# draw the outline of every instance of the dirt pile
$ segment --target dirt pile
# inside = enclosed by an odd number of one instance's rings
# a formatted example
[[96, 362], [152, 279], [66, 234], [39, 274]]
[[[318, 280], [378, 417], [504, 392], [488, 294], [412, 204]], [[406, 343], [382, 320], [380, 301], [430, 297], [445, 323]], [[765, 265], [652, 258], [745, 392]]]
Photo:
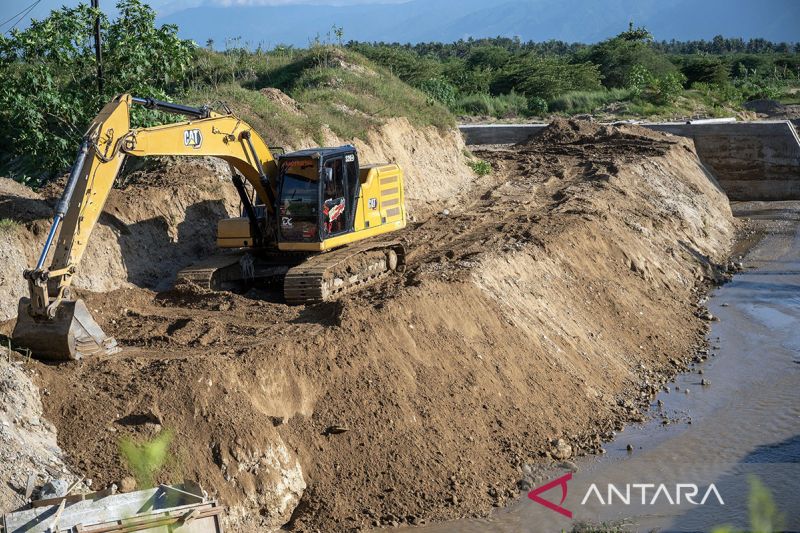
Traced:
[[[221, 218], [238, 215], [238, 197], [231, 183], [220, 178], [219, 170], [201, 161], [160, 165], [153, 169], [131, 173], [123, 182], [123, 186], [112, 191], [99, 223], [94, 230], [81, 266], [73, 283], [76, 288], [97, 291], [105, 291], [134, 286], [163, 289], [171, 285], [175, 275], [180, 269], [215, 251], [216, 222]], [[27, 288], [22, 277], [23, 270], [34, 265], [48, 232], [55, 203], [64, 185], [53, 184], [38, 194], [12, 180], [0, 179], [0, 218], [9, 220], [8, 226], [0, 229], [0, 320], [16, 316], [18, 298], [27, 295]]]
[[[126, 348], [120, 355], [54, 367], [36, 364], [49, 395], [44, 412], [56, 425], [70, 465], [102, 486], [129, 474], [118, 455], [119, 437], [150, 438], [165, 428], [174, 431], [171, 462], [161, 474], [162, 480], [195, 479], [233, 508], [232, 531], [277, 527], [290, 520], [290, 529], [331, 531], [483, 514], [515, 497], [531, 464], [594, 452], [626, 421], [641, 419], [641, 409], [663, 381], [691, 360], [704, 323], [694, 315], [699, 283], [719, 275], [716, 266], [732, 240], [733, 224], [728, 201], [700, 164], [689, 141], [627, 127], [599, 129], [595, 125], [558, 123], [524, 146], [478, 154], [491, 162], [495, 172], [480, 179], [469, 193], [455, 196], [448, 214], [431, 215], [400, 234], [409, 249], [407, 271], [343, 301], [307, 307], [287, 307], [267, 293], [230, 294], [181, 289], [158, 293], [138, 287], [103, 294], [83, 293], [97, 321]], [[445, 174], [431, 175], [430, 186], [448, 187]], [[387, 146], [410, 143], [407, 139], [388, 140]], [[141, 190], [142, 199], [162, 192]]]
[[392, 118], [385, 124], [369, 134], [366, 141], [355, 140], [360, 160], [365, 163], [383, 161], [395, 162], [404, 170], [407, 206], [412, 219], [422, 218], [444, 206], [458, 206], [460, 196], [468, 192], [476, 176], [468, 166], [464, 155], [466, 148], [459, 132], [455, 129], [444, 133], [432, 127], [418, 129], [404, 118]]
[[795, 122], [800, 119], [800, 105], [792, 104], [783, 104], [775, 100], [767, 99], [759, 99], [746, 102], [743, 105], [744, 108], [757, 114], [759, 118], [778, 119], [787, 119]]
[[28, 485], [28, 478], [32, 478], [31, 488], [36, 491], [48, 481], [59, 479], [71, 484], [75, 479], [63, 462], [63, 454], [56, 441], [56, 428], [43, 417], [40, 393], [23, 361], [4, 347], [0, 347], [0, 478], [4, 481], [0, 486], [0, 514], [17, 509], [28, 503], [24, 496]]

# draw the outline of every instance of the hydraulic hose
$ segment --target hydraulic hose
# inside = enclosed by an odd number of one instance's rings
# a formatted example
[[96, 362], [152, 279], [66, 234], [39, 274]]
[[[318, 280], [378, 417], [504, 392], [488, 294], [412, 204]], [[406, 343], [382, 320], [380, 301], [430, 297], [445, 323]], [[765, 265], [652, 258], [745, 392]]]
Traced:
[[84, 139], [79, 148], [75, 163], [72, 168], [64, 191], [56, 208], [53, 222], [41, 254], [36, 266], [36, 271], [43, 267], [56, 234], [59, 226], [66, 214], [79, 178], [84, 166], [89, 147], [89, 139]]

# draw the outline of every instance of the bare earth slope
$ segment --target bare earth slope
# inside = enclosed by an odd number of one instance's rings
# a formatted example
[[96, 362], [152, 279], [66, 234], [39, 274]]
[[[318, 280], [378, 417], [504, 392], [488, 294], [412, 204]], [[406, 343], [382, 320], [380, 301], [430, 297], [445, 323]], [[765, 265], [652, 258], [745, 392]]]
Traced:
[[631, 127], [617, 128], [559, 122], [525, 145], [481, 154], [496, 170], [460, 197], [448, 214], [433, 215], [401, 234], [410, 250], [408, 271], [344, 301], [310, 307], [288, 307], [273, 300], [184, 288], [158, 293], [140, 287], [84, 295], [97, 320], [127, 348], [120, 355], [54, 367], [36, 363], [42, 385], [52, 392], [44, 406], [72, 468], [102, 486], [127, 474], [116, 449], [120, 436], [150, 437], [166, 427], [174, 432], [171, 460], [160, 479], [195, 478], [234, 509], [229, 526], [237, 532], [289, 524], [298, 530], [342, 531], [360, 527], [482, 514], [516, 496], [515, 482], [537, 461], [598, 451], [604, 438], [625, 421], [640, 418], [639, 408], [666, 378], [685, 365], [699, 341], [702, 322], [695, 316], [698, 284], [718, 274], [713, 262], [723, 260], [734, 233], [728, 201], [700, 164], [689, 141]]

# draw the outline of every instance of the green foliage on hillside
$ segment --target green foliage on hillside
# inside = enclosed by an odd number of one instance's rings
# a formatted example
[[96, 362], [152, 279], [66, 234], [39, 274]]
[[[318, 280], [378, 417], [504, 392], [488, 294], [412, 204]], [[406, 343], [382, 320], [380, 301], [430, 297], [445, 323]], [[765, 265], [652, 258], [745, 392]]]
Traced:
[[[405, 117], [413, 124], [421, 127], [432, 126], [442, 129], [455, 127], [455, 119], [445, 106], [430, 91], [443, 90], [432, 85], [418, 89], [404, 83], [385, 68], [375, 64], [356, 52], [334, 45], [317, 43], [308, 49], [277, 48], [269, 51], [260, 50], [252, 51], [236, 47], [220, 53], [203, 48], [196, 51], [195, 67], [189, 74], [188, 89], [183, 97], [188, 101], [197, 103], [221, 100], [229, 104], [233, 111], [252, 124], [271, 143], [278, 144], [309, 136], [321, 144], [324, 126], [343, 139], [365, 138], [369, 131], [379, 126], [392, 117]], [[281, 103], [260, 91], [269, 88], [278, 89], [296, 101], [297, 108]]]
[[[344, 139], [366, 136], [369, 130], [383, 124], [388, 117], [404, 116], [417, 126], [453, 127], [456, 122], [446, 106], [454, 103], [455, 91], [447, 95], [448, 84], [429, 81], [417, 90], [356, 52], [328, 43], [316, 43], [305, 51], [282, 47], [271, 50], [248, 50], [233, 39], [223, 53], [198, 47], [194, 42], [178, 39], [175, 25], [155, 26], [155, 12], [140, 0], [118, 0], [119, 17], [112, 21], [101, 15], [105, 79], [104, 94], [98, 94], [92, 25], [98, 13], [83, 3], [74, 8], [62, 7], [23, 31], [13, 30], [8, 37], [0, 37], [0, 135], [0, 173], [37, 186], [69, 168], [86, 128], [104, 104], [118, 94], [127, 93], [190, 104], [227, 104], [273, 144], [294, 143], [298, 140], [312, 138], [321, 143], [325, 127]], [[133, 107], [133, 126], [146, 126], [182, 118]], [[273, 95], [260, 93], [261, 88], [276, 87], [292, 97], [297, 104], [284, 105]]]
[[[755, 39], [750, 41], [717, 37], [711, 41], [655, 42], [646, 28], [636, 28], [631, 24], [626, 32], [593, 45], [552, 41], [537, 43], [504, 38], [459, 41], [455, 43], [422, 43], [414, 45], [348, 42], [348, 47], [385, 66], [409, 84], [424, 88], [434, 79], [438, 88], [447, 85], [446, 98], [439, 99], [454, 112], [466, 115], [483, 115], [505, 118], [544, 115], [549, 112], [569, 114], [605, 111], [624, 116], [672, 117], [700, 113], [713, 116], [734, 113], [745, 101], [757, 98], [783, 98], [791, 88], [800, 85], [800, 46]], [[527, 100], [526, 105], [519, 105], [520, 96]]]

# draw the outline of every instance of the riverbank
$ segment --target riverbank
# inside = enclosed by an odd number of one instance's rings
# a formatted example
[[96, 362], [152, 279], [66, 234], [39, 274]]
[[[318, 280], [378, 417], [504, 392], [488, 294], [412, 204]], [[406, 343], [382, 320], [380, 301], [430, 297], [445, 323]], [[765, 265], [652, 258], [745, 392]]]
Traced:
[[[800, 515], [795, 502], [800, 487], [799, 444], [796, 425], [800, 412], [796, 400], [800, 379], [797, 369], [800, 340], [795, 329], [800, 320], [800, 202], [789, 202], [734, 202], [731, 208], [746, 228], [734, 248], [734, 258], [743, 263], [743, 270], [728, 283], [710, 292], [707, 307], [715, 317], [708, 334], [709, 351], [692, 363], [690, 371], [679, 374], [651, 402], [646, 423], [630, 425], [605, 446], [607, 455], [576, 461], [564, 507], [574, 514], [571, 520], [524, 497], [509, 508], [500, 510], [487, 519], [442, 524], [421, 529], [426, 533], [480, 532], [489, 529], [501, 531], [577, 531], [600, 524], [619, 531], [705, 531], [726, 524], [739, 531], [753, 528], [747, 499], [758, 489], [753, 476], [771, 493], [776, 511], [759, 515], [788, 531], [800, 529]], [[653, 505], [641, 505], [637, 490], [627, 506], [618, 498], [609, 506], [607, 488], [611, 484], [624, 495], [626, 486], [653, 482], [647, 501], [652, 502], [656, 486], [664, 483], [674, 502], [677, 482], [697, 485], [700, 499], [713, 483], [724, 506], [712, 494], [706, 505], [691, 505], [684, 497], [682, 504], [670, 505], [663, 492]], [[568, 470], [551, 468], [541, 473], [536, 485], [561, 476]], [[595, 493], [582, 502], [592, 484], [598, 487], [603, 506]], [[558, 503], [558, 487], [542, 497]]]
[[[614, 127], [562, 120], [528, 144], [477, 154], [494, 168], [442, 208], [423, 216], [400, 235], [408, 250], [406, 271], [345, 300], [324, 305], [290, 307], [255, 293], [240, 295], [184, 289], [159, 292], [139, 287], [83, 295], [97, 321], [125, 347], [121, 355], [56, 366], [33, 363], [38, 384], [49, 391], [44, 415], [55, 424], [70, 467], [101, 487], [130, 474], [119, 454], [119, 438], [149, 439], [166, 429], [175, 435], [160, 481], [191, 477], [232, 508], [229, 531], [278, 528], [337, 531], [484, 515], [515, 500], [527, 468], [553, 459], [568, 460], [598, 452], [626, 422], [641, 420], [653, 394], [701, 350], [708, 320], [698, 302], [708, 284], [723, 279], [735, 226], [726, 197], [700, 163], [690, 141], [629, 126]], [[131, 185], [113, 201], [161, 190]], [[136, 248], [137, 231], [128, 232], [124, 243]], [[185, 236], [164, 219], [165, 233]], [[183, 197], [179, 185], [171, 185], [172, 194]]]

